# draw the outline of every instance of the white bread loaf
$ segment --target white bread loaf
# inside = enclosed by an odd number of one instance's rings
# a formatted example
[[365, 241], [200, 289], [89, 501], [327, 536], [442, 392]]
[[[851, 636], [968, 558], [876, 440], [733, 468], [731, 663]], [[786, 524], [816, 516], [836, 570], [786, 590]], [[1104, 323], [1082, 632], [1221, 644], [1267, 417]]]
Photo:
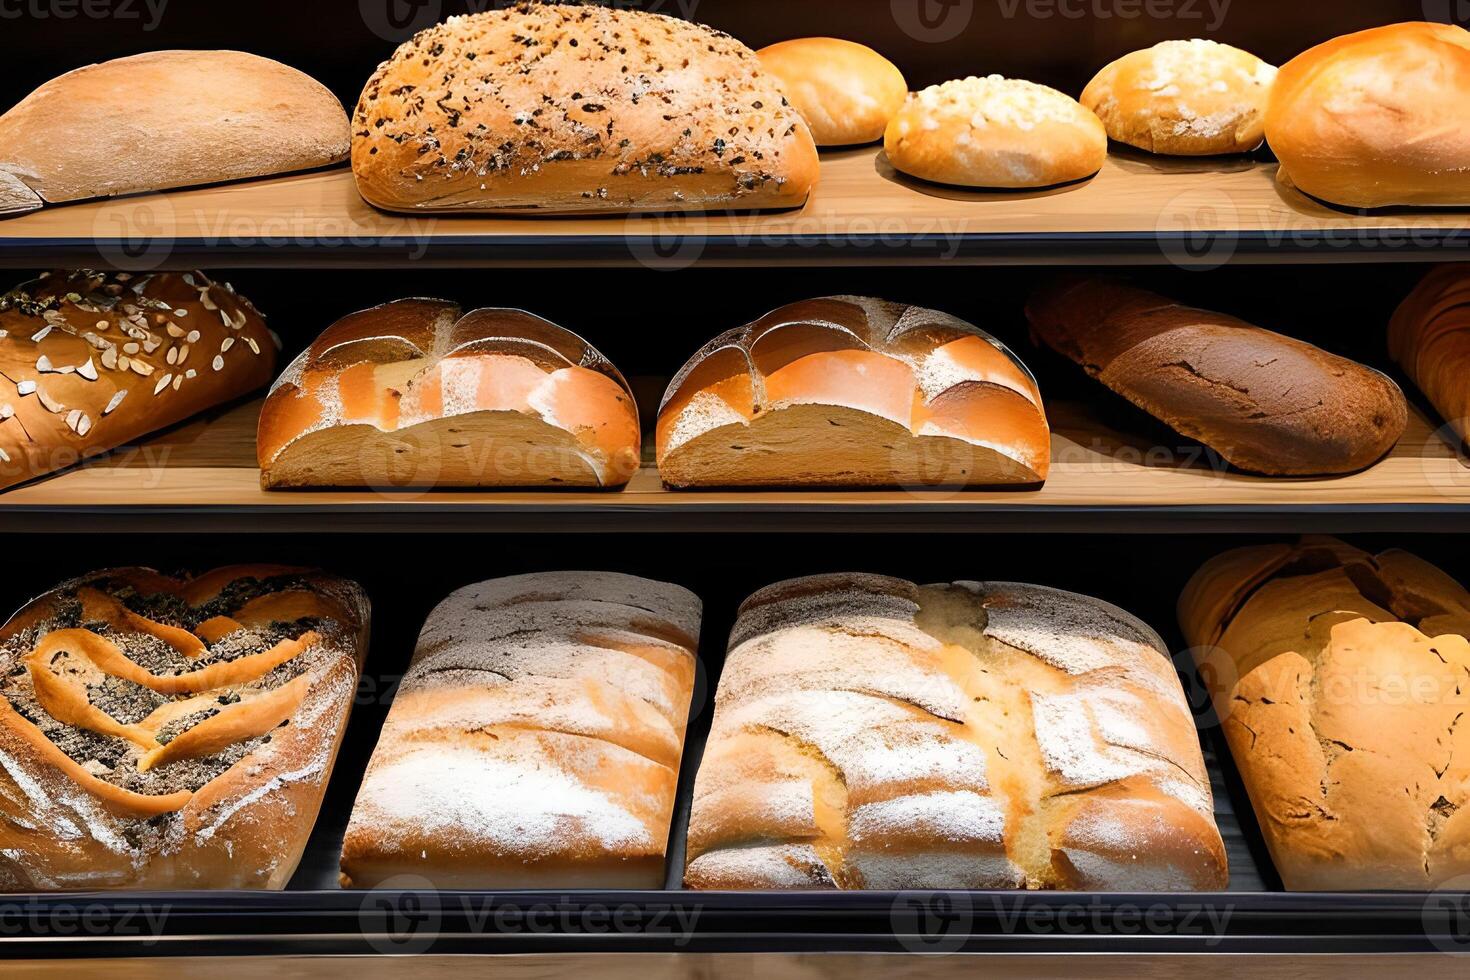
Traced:
[[54, 472], [264, 386], [274, 372], [277, 343], [254, 306], [227, 284], [217, 284], [199, 272], [137, 276], [84, 271], [49, 273], [0, 295], [0, 488]]
[[1226, 552], [1202, 566], [1179, 599], [1180, 622], [1206, 676], [1216, 678], [1215, 706], [1274, 863], [1286, 888], [1296, 890], [1435, 889], [1470, 873], [1470, 726], [1462, 725], [1470, 663], [1470, 593], [1437, 568], [1400, 550], [1374, 556], [1332, 538], [1304, 538], [1299, 544], [1247, 547]]
[[454, 302], [408, 298], [352, 314], [331, 326], [290, 364], [273, 385], [260, 415], [257, 445], [262, 484], [266, 488], [325, 486], [419, 487], [562, 486], [623, 486], [638, 469], [641, 437], [636, 405], [624, 377], [596, 350], [572, 332], [524, 311], [486, 308], [464, 313]]
[[1213, 40], [1196, 39], [1163, 41], [1149, 48], [1132, 52], [1106, 65], [1085, 88], [1080, 103], [1096, 113], [1103, 122], [1111, 139], [1154, 153], [1172, 155], [1203, 155], [1245, 153], [1257, 148], [1263, 140], [1265, 108], [1277, 69], [1246, 51]]
[[1401, 23], [1345, 35], [1310, 49], [1282, 66], [1272, 90], [1265, 122], [1266, 137], [1281, 164], [1282, 175], [1296, 188], [1330, 203], [1359, 209], [1397, 205], [1458, 206], [1470, 204], [1470, 31], [1449, 24]]
[[1107, 134], [1096, 115], [1065, 94], [1044, 85], [992, 75], [949, 81], [912, 94], [889, 122], [884, 138], [885, 154], [896, 169], [917, 178], [938, 183], [985, 188], [1012, 189], [1041, 187], [1081, 180], [1098, 172], [1107, 157]]
[[0, 117], [0, 214], [33, 210], [54, 203], [243, 179], [325, 166], [347, 159], [350, 141], [348, 118], [339, 101], [324, 86], [298, 71], [268, 59], [241, 52], [168, 50], [141, 54], [76, 69], [46, 83]]
[[1052, 888], [1113, 891], [1218, 890], [1227, 881], [1226, 860], [1195, 728], [1172, 665], [1158, 636], [1127, 613], [1099, 600], [1036, 586], [971, 582], [926, 586], [874, 575], [836, 574], [790, 580], [759, 591], [742, 605], [718, 688], [711, 732], [697, 776], [688, 837], [686, 885], [695, 888]]
[[110, 569], [68, 581], [28, 604], [0, 629], [0, 892], [126, 888], [155, 890], [283, 888], [297, 866], [313, 827], [350, 711], [368, 639], [368, 603], [357, 584], [309, 569], [259, 565], [224, 567], [194, 578], [174, 579], [143, 568]]
[[366, 201], [390, 211], [506, 210], [547, 212], [790, 208], [802, 205], [818, 177], [818, 159], [810, 131], [748, 48], [721, 32], [663, 15], [593, 5], [525, 3], [448, 20], [403, 44], [369, 81], [355, 110], [352, 161], [359, 189]]
[[849, 41], [825, 36], [786, 40], [758, 50], [762, 66], [779, 80], [783, 91], [809, 125], [817, 146], [842, 146], [870, 143], [881, 139], [888, 122], [905, 102], [909, 91], [901, 70], [868, 46]]
[[945, 313], [868, 298], [839, 296], [802, 301], [777, 309], [749, 325], [721, 334], [696, 353], [674, 378], [661, 401], [656, 434], [658, 464], [663, 481], [674, 487], [816, 485], [846, 486], [1035, 484], [1044, 481], [1049, 463], [1049, 431], [1034, 377], [1007, 348], [978, 328]]
[[663, 884], [666, 847], [695, 672], [700, 600], [678, 586], [613, 573], [567, 572], [521, 575], [468, 586], [452, 594], [431, 612], [395, 699], [353, 808], [340, 862], [345, 886], [371, 887], [399, 873], [421, 876], [439, 887], [498, 888], [659, 888]]

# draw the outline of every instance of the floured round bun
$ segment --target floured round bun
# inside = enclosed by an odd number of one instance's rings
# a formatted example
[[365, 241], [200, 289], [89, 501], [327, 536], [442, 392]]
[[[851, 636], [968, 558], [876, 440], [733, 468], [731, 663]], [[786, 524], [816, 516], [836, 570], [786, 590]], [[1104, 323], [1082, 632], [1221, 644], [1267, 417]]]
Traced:
[[1081, 103], [1100, 117], [1111, 139], [1154, 153], [1174, 155], [1206, 155], [1250, 152], [1263, 140], [1266, 104], [1277, 69], [1249, 52], [1210, 40], [1169, 40], [1121, 57], [1103, 68], [1082, 92]]
[[1107, 136], [1102, 123], [1094, 113], [1063, 93], [1039, 84], [994, 75], [949, 81], [913, 94], [889, 123], [883, 140], [892, 166], [911, 176], [940, 183], [989, 188], [1041, 187], [1083, 179], [1099, 171], [1107, 155]]
[[1264, 131], [1285, 175], [1299, 190], [1330, 203], [1353, 208], [1371, 208], [1398, 205], [1457, 206], [1470, 204], [1470, 32], [1456, 26], [1426, 23], [1403, 23], [1346, 35], [1310, 49], [1283, 66], [1270, 96]]
[[835, 38], [815, 37], [794, 39], [773, 44], [758, 51], [763, 68], [778, 79], [787, 98], [804, 117], [818, 146], [838, 146], [870, 143], [881, 139], [889, 120], [902, 106], [909, 92], [901, 70], [878, 53], [862, 44]]

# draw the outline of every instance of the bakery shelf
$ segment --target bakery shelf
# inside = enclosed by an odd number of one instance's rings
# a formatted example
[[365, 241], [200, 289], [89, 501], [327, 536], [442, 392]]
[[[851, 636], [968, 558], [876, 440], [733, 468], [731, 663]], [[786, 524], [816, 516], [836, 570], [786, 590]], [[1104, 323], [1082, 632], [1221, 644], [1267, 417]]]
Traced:
[[1276, 182], [1276, 163], [1252, 158], [1198, 161], [1159, 159], [1117, 150], [1097, 177], [1078, 185], [1033, 192], [982, 192], [923, 184], [895, 174], [880, 149], [864, 148], [823, 154], [821, 183], [803, 209], [780, 213], [557, 218], [397, 215], [377, 211], [361, 200], [347, 169], [48, 208], [0, 222], [0, 265], [11, 267], [98, 265], [140, 270], [183, 266], [346, 267], [403, 264], [451, 266], [552, 266], [639, 265], [676, 269], [692, 265], [925, 265], [941, 262], [1048, 265], [1087, 263], [1171, 264], [1210, 268], [1229, 262], [1450, 261], [1470, 257], [1470, 211], [1409, 209], [1363, 215], [1334, 210]]
[[253, 447], [260, 401], [251, 401], [199, 419], [71, 470], [0, 493], [0, 526], [7, 530], [136, 531], [258, 530], [262, 518], [275, 530], [632, 531], [655, 530], [1117, 530], [1167, 532], [1182, 529], [1267, 531], [1470, 530], [1470, 466], [1415, 407], [1408, 430], [1391, 455], [1364, 472], [1333, 479], [1272, 479], [1218, 469], [1195, 448], [1163, 449], [1109, 430], [1092, 413], [1069, 403], [1049, 405], [1054, 431], [1052, 475], [1041, 491], [884, 490], [880, 491], [668, 491], [649, 460], [623, 491], [262, 491]]

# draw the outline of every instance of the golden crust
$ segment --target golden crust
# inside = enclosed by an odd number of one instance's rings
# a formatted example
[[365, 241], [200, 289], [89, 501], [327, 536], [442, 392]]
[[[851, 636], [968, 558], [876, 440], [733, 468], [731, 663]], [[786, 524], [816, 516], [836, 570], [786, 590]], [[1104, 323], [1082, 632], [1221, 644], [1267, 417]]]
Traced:
[[778, 79], [785, 95], [807, 122], [818, 146], [843, 146], [870, 143], [881, 139], [890, 118], [900, 109], [908, 95], [907, 83], [898, 68], [871, 48], [859, 43], [828, 37], [789, 39], [756, 51], [765, 70]]
[[1389, 330], [1389, 350], [1392, 357], [1426, 396], [1462, 441], [1470, 440], [1470, 385], [1464, 381], [1470, 374], [1470, 266], [1460, 263], [1445, 263], [1429, 272], [1399, 306], [1392, 317]]

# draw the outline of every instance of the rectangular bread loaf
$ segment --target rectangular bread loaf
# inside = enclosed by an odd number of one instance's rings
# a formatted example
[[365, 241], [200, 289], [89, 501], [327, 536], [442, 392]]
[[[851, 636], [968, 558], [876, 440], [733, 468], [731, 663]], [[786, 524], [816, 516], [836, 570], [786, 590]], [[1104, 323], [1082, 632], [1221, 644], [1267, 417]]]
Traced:
[[498, 888], [568, 887], [657, 888], [663, 884], [667, 841], [692, 690], [701, 606], [696, 596], [677, 586], [614, 573], [568, 572], [513, 576], [469, 586], [450, 595], [429, 615], [366, 772], [346, 832], [341, 863], [344, 886], [373, 887], [394, 876], [409, 876], [437, 887]]
[[0, 891], [97, 889], [281, 888], [289, 881], [311, 832], [347, 721], [367, 645], [369, 605], [357, 584], [317, 571], [279, 566], [235, 566], [180, 580], [137, 567], [101, 571], [64, 583], [27, 605], [0, 630]]
[[1037, 586], [972, 582], [927, 586], [872, 575], [834, 574], [786, 581], [761, 590], [745, 602], [733, 631], [710, 734], [694, 788], [685, 881], [690, 888], [1010, 889], [1045, 888], [1127, 891], [1224, 888], [1227, 865], [1196, 732], [1171, 662], [1154, 631], [1118, 608], [1094, 599]]

